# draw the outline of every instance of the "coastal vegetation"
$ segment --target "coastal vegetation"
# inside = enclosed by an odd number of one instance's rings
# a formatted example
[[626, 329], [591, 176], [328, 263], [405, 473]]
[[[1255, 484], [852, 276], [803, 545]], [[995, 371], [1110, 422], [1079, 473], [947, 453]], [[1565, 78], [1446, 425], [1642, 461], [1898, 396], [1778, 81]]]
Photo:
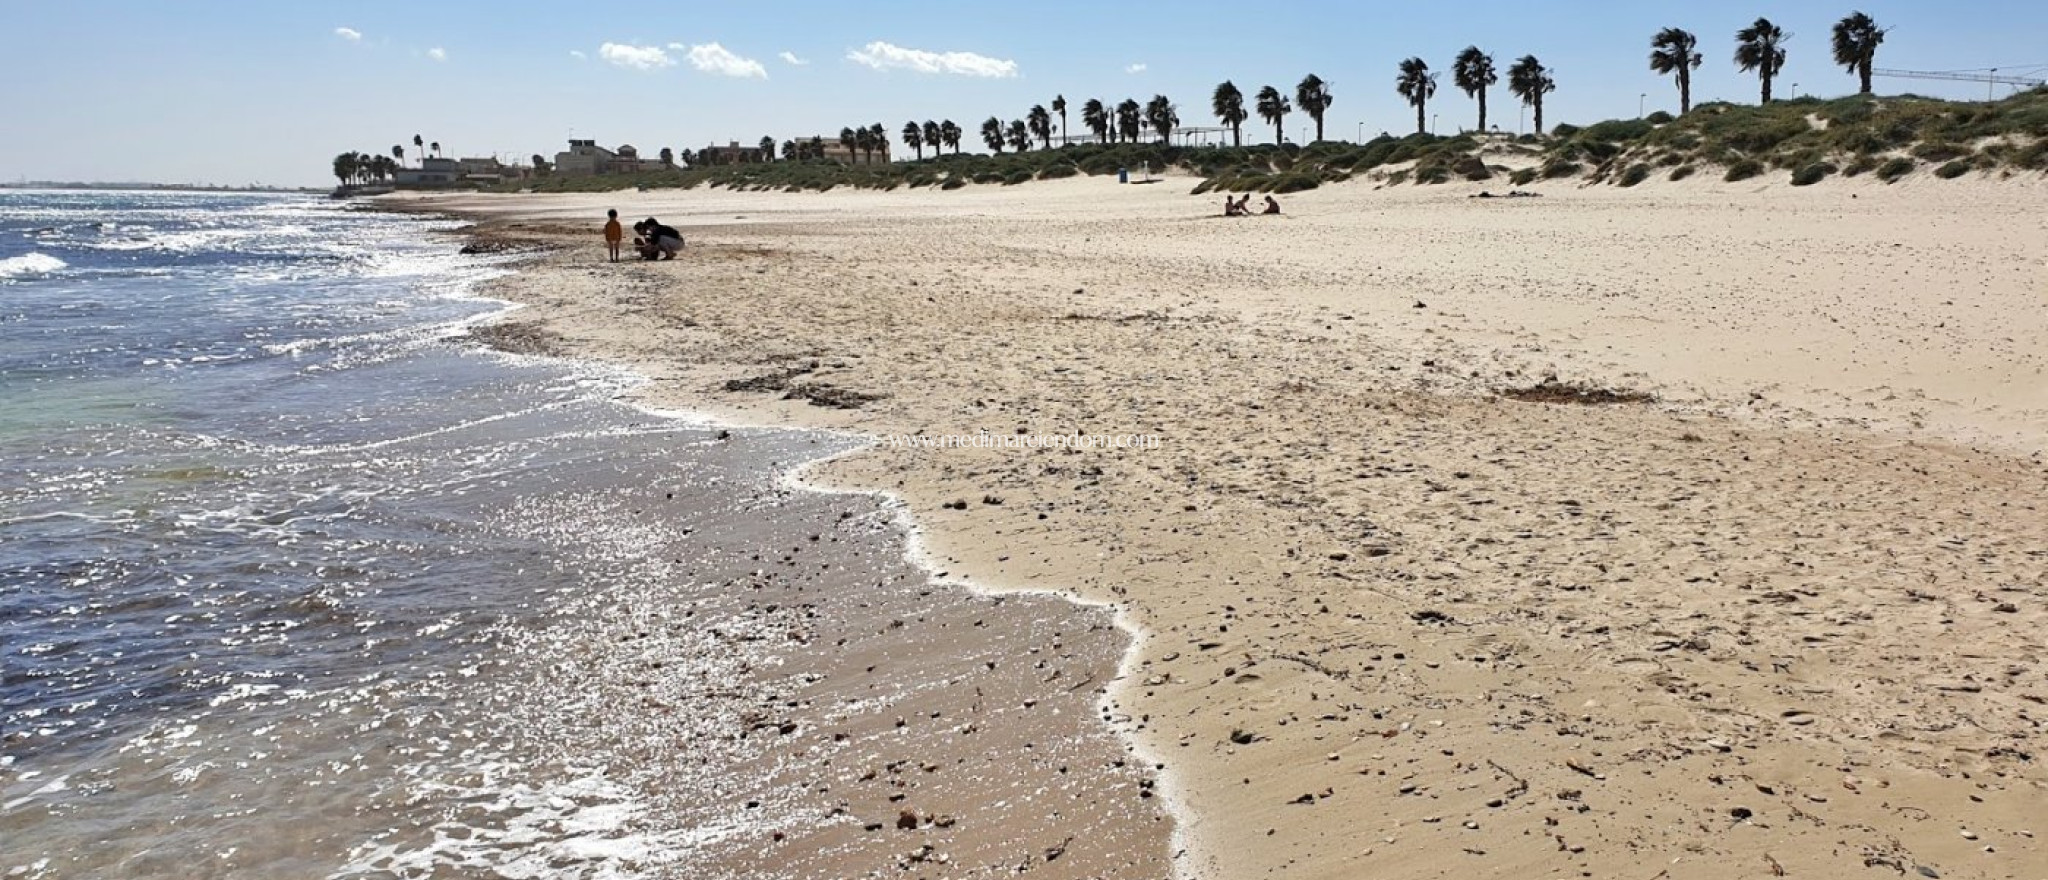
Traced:
[[[778, 162], [773, 139], [763, 138], [762, 161], [698, 165], [689, 150], [657, 171], [590, 176], [547, 175], [505, 184], [503, 188], [560, 191], [711, 186], [784, 191], [1012, 184], [1082, 175], [1187, 173], [1200, 178], [1193, 191], [1294, 192], [1361, 176], [1385, 185], [1501, 180], [1517, 186], [1547, 179], [1630, 186], [1713, 173], [1726, 181], [1782, 179], [1803, 187], [1837, 175], [1896, 181], [1925, 168], [1941, 178], [2048, 170], [2048, 91], [2039, 88], [1993, 102], [1954, 102], [1908, 95], [1880, 98], [1869, 93], [1875, 55], [1887, 32], [1860, 11], [1836, 22], [1831, 37], [1832, 60], [1857, 79], [1860, 93], [1842, 98], [1776, 97], [1773, 87], [1787, 60], [1790, 35], [1764, 17], [1734, 34], [1733, 64], [1759, 77], [1759, 104], [1692, 103], [1692, 74], [1706, 61], [1697, 35], [1673, 26], [1651, 35], [1648, 68], [1673, 79], [1681, 112], [1545, 129], [1544, 102], [1559, 86], [1553, 71], [1532, 55], [1521, 56], [1504, 70], [1508, 92], [1533, 112], [1535, 134], [1513, 136], [1491, 126], [1487, 93], [1503, 79], [1492, 55], [1473, 45], [1456, 54], [1449, 67], [1451, 82], [1476, 104], [1476, 128], [1446, 136], [1436, 134], [1428, 103], [1436, 97], [1439, 76], [1420, 55], [1398, 62], [1392, 88], [1416, 111], [1416, 133], [1355, 143], [1325, 140], [1324, 117], [1336, 98], [1329, 83], [1310, 73], [1289, 92], [1264, 84], [1250, 97], [1231, 79], [1215, 85], [1207, 107], [1229, 144], [1197, 144], [1184, 134], [1178, 105], [1161, 93], [1148, 101], [1089, 98], [1080, 104], [1080, 137], [1068, 131], [1068, 99], [1061, 94], [1010, 119], [991, 114], [977, 129], [987, 153], [961, 154], [962, 129], [951, 121], [906, 121], [899, 130], [906, 155], [899, 161], [874, 161], [890, 150], [890, 130], [879, 123], [841, 129], [842, 155], [828, 159], [819, 140], [782, 142]], [[1314, 122], [1315, 140], [1303, 146], [1286, 140], [1286, 119], [1298, 109]], [[1247, 144], [1243, 127], [1255, 115], [1271, 128], [1273, 144]], [[377, 174], [375, 162], [359, 167], [337, 156], [336, 174]]]
[[[1194, 191], [1294, 192], [1360, 176], [1390, 185], [1499, 180], [1517, 185], [1578, 177], [1586, 182], [1631, 185], [1708, 173], [1729, 181], [1770, 178], [1810, 185], [1831, 176], [1872, 175], [1890, 182], [1923, 170], [1951, 177], [2048, 172], [2048, 89], [2037, 89], [1994, 102], [1954, 102], [1913, 96], [1774, 99], [1768, 106], [1707, 103], [1680, 117], [1661, 114], [1584, 126], [1559, 125], [1546, 135], [1479, 134], [1382, 136], [1360, 144], [1326, 141], [1306, 145], [1182, 146], [1147, 138], [1019, 150], [1010, 126], [991, 117], [982, 129], [1002, 153], [926, 155], [919, 160], [851, 166], [820, 158], [752, 164], [682, 167], [635, 175], [545, 176], [506, 187], [564, 191], [713, 186], [760, 190], [818, 191], [836, 188], [960, 187], [972, 184], [1012, 184], [1085, 175], [1186, 173], [1200, 177]], [[1537, 63], [1524, 70], [1532, 106], [1550, 85]], [[1028, 146], [1044, 143], [1024, 122], [1020, 140]], [[1417, 78], [1417, 95], [1433, 94], [1433, 80]]]

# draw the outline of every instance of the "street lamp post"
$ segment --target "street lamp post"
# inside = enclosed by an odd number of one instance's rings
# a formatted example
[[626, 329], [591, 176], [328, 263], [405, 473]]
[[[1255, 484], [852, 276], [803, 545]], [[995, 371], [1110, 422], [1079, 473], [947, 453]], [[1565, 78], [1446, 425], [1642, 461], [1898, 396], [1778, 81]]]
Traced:
[[1356, 142], [1361, 144], [1364, 143], [1363, 130], [1365, 123], [1361, 120], [1358, 124], [1358, 133]]
[[1642, 92], [1639, 96], [1639, 107], [1638, 118], [1643, 118], [1645, 107], [1647, 94]]

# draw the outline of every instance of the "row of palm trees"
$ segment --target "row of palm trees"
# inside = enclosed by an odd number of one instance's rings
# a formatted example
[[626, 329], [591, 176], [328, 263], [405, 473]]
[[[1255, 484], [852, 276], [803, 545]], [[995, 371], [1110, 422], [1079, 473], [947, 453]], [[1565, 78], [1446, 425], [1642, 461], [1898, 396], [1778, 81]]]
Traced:
[[392, 156], [380, 155], [351, 151], [335, 155], [332, 164], [332, 172], [343, 185], [362, 184], [386, 180], [394, 176], [400, 167], [400, 161]]
[[[1316, 141], [1324, 140], [1324, 116], [1335, 100], [1329, 83], [1312, 73], [1296, 85], [1292, 98], [1270, 84], [1259, 89], [1249, 111], [1242, 91], [1228, 79], [1215, 87], [1211, 99], [1211, 113], [1231, 130], [1233, 146], [1242, 146], [1242, 126], [1254, 112], [1275, 130], [1275, 142], [1284, 142], [1285, 116], [1297, 109], [1309, 115], [1316, 128]], [[1143, 105], [1131, 98], [1113, 106], [1092, 98], [1082, 108], [1082, 122], [1100, 142], [1135, 142], [1149, 127], [1163, 143], [1179, 123], [1176, 107], [1162, 94]], [[1049, 149], [1052, 135], [1051, 113], [1059, 114], [1061, 140], [1067, 142], [1067, 102], [1062, 94], [1052, 100], [1050, 113], [1044, 104], [1033, 106], [1024, 119], [1007, 122], [992, 116], [982, 124], [981, 137], [992, 151], [1029, 149], [1033, 140]], [[1738, 32], [1735, 62], [1743, 72], [1757, 71], [1762, 83], [1762, 102], [1772, 100], [1772, 82], [1785, 66], [1787, 34], [1764, 17]], [[1833, 60], [1860, 78], [1861, 93], [1870, 94], [1874, 54], [1886, 34], [1869, 15], [1858, 11], [1844, 17], [1833, 27]], [[1679, 28], [1665, 28], [1652, 37], [1651, 69], [1658, 74], [1675, 74], [1681, 95], [1681, 114], [1691, 109], [1691, 71], [1702, 63], [1695, 36]], [[1454, 85], [1477, 102], [1478, 130], [1488, 131], [1488, 89], [1501, 81], [1493, 57], [1475, 46], [1468, 46], [1455, 57], [1450, 68]], [[1545, 97], [1557, 89], [1554, 72], [1533, 55], [1524, 55], [1507, 68], [1508, 90], [1533, 112], [1535, 131], [1544, 131], [1543, 106]], [[1437, 75], [1420, 56], [1399, 62], [1395, 90], [1416, 110], [1417, 133], [1428, 131], [1426, 105], [1437, 94]], [[927, 143], [935, 143], [913, 122], [904, 128], [906, 145], [919, 146], [913, 130]]]
[[[1785, 44], [1791, 36], [1766, 18], [1760, 17], [1737, 33], [1734, 60], [1741, 72], [1757, 72], [1761, 83], [1761, 102], [1771, 102], [1773, 81], [1782, 70], [1787, 58]], [[1875, 53], [1887, 34], [1870, 16], [1858, 11], [1838, 21], [1832, 29], [1832, 54], [1835, 62], [1859, 77], [1861, 94], [1870, 94]], [[1664, 28], [1651, 39], [1650, 69], [1661, 75], [1673, 75], [1681, 97], [1681, 114], [1689, 112], [1691, 105], [1691, 74], [1703, 61], [1696, 36], [1680, 28]]]

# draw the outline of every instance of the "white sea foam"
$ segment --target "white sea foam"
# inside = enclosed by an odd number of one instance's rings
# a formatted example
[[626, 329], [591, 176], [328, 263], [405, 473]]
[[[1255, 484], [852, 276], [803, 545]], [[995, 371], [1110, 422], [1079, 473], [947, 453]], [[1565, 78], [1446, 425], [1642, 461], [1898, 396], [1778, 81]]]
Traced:
[[8, 279], [53, 274], [66, 268], [68, 264], [58, 258], [37, 252], [0, 260], [0, 279]]

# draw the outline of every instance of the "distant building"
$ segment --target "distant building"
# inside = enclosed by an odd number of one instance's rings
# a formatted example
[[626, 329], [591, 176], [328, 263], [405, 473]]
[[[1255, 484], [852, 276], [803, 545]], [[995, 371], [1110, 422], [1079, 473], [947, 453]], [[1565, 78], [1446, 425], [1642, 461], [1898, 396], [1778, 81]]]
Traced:
[[635, 147], [631, 145], [623, 145], [618, 148], [607, 172], [605, 173], [628, 174], [662, 170], [669, 167], [658, 159], [644, 159], [640, 157]]
[[840, 142], [837, 135], [827, 137], [821, 136], [817, 139], [822, 141], [822, 158], [850, 165], [865, 164], [885, 164], [890, 161], [888, 143], [878, 144], [870, 156], [868, 151], [856, 148], [849, 148]]
[[556, 154], [554, 162], [555, 173], [562, 175], [581, 175], [586, 176], [607, 173], [617, 156], [611, 151], [596, 145], [595, 140], [579, 140], [571, 139], [568, 150]]
[[670, 166], [657, 159], [642, 159], [633, 145], [622, 145], [614, 151], [598, 146], [594, 140], [577, 140], [571, 139], [568, 150], [555, 154], [554, 173], [561, 175], [585, 175], [627, 174], [662, 170]]
[[396, 185], [404, 187], [442, 187], [454, 185], [464, 174], [459, 160], [436, 157], [423, 157], [418, 167], [397, 169], [394, 179]]
[[732, 141], [726, 146], [708, 146], [696, 153], [696, 164], [703, 165], [740, 164], [772, 161], [773, 157], [765, 152], [758, 146], [742, 146], [736, 141]]

